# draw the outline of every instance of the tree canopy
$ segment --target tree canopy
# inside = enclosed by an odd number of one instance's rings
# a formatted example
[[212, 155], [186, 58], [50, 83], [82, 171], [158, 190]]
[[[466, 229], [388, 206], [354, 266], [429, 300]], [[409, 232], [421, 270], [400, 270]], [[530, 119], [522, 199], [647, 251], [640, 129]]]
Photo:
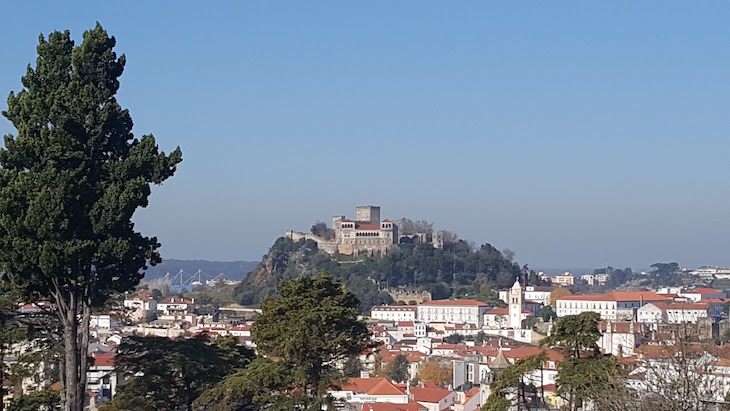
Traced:
[[388, 363], [387, 372], [388, 378], [392, 381], [399, 383], [406, 382], [409, 378], [409, 363], [405, 355], [399, 354], [389, 365]]
[[359, 302], [353, 293], [347, 291], [341, 281], [333, 279], [331, 275], [324, 271], [312, 276], [305, 275], [296, 279], [282, 281], [278, 288], [279, 296], [267, 298], [261, 305], [261, 313], [252, 327], [252, 336], [259, 353], [269, 358], [275, 358], [288, 365], [289, 371], [300, 391], [311, 388], [312, 402], [305, 398], [305, 407], [311, 406], [317, 408], [321, 406], [328, 385], [338, 378], [332, 367], [334, 363], [345, 360], [351, 356], [360, 354], [365, 348], [373, 346], [365, 323], [357, 319]]
[[250, 363], [254, 356], [252, 351], [237, 344], [233, 337], [218, 338], [213, 345], [205, 335], [193, 338], [172, 339], [161, 337], [128, 337], [119, 347], [116, 362], [118, 370], [134, 376], [120, 384], [118, 391], [110, 404], [110, 410], [127, 410], [132, 409], [155, 410], [189, 410], [193, 402], [204, 390], [211, 388], [226, 376], [244, 368]]
[[116, 41], [98, 23], [95, 28], [84, 33], [82, 43], [76, 46], [68, 31], [51, 33], [47, 40], [40, 36], [35, 67], [29, 67], [22, 78], [23, 90], [8, 97], [8, 109], [1, 113], [17, 128], [17, 135], [5, 135], [5, 148], [0, 150], [0, 270], [6, 273], [4, 278], [20, 288], [29, 299], [44, 298], [53, 302], [64, 329], [66, 354], [62, 376], [62, 403], [65, 410], [79, 411], [83, 406], [85, 394], [86, 354], [90, 308], [103, 302], [111, 292], [129, 290], [140, 280], [147, 261], [155, 265], [160, 259], [157, 238], [144, 236], [135, 230], [131, 218], [138, 208], [147, 206], [152, 184], [160, 184], [173, 175], [182, 157], [179, 148], [169, 155], [159, 151], [153, 135], [134, 138], [130, 113], [121, 107], [115, 97], [126, 61], [125, 55], [117, 56], [114, 50]]
[[597, 354], [599, 351], [597, 342], [601, 335], [598, 325], [600, 314], [593, 312], [584, 312], [580, 314], [561, 317], [554, 323], [551, 334], [540, 341], [540, 346], [555, 346], [563, 350], [566, 354], [579, 358], [582, 352], [587, 351], [591, 354]]

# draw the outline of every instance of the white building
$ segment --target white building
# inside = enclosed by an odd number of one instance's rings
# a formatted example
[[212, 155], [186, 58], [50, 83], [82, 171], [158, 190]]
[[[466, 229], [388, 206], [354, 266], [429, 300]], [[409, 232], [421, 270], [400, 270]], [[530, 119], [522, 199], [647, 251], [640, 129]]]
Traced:
[[645, 305], [637, 310], [637, 320], [642, 323], [656, 324], [661, 323], [668, 324], [691, 323], [697, 323], [698, 319], [712, 316], [716, 313], [710, 313], [711, 304], [702, 302], [694, 303], [672, 302], [653, 302]]
[[647, 291], [633, 292], [624, 292], [616, 291], [610, 293], [599, 295], [570, 295], [559, 298], [556, 303], [556, 312], [558, 317], [562, 317], [568, 315], [576, 315], [585, 312], [597, 312], [603, 320], [630, 319], [634, 317], [634, 311], [646, 304], [652, 302], [671, 301], [671, 297]]
[[417, 319], [427, 324], [435, 322], [439, 323], [462, 324], [471, 324], [477, 327], [481, 328], [483, 324], [483, 315], [489, 308], [487, 304], [483, 302], [474, 300], [465, 299], [461, 300], [435, 300], [422, 303], [417, 308]]
[[[538, 302], [546, 306], [550, 305], [550, 296], [552, 291], [552, 287], [529, 286], [523, 287], [523, 300], [526, 300]], [[506, 303], [508, 303], [509, 294], [510, 290], [499, 290], [499, 298]]]
[[328, 390], [334, 399], [344, 401], [352, 404], [375, 403], [382, 403], [405, 404], [409, 402], [409, 396], [401, 391], [393, 384], [385, 378], [348, 378], [347, 383], [336, 389], [332, 389]]
[[107, 330], [113, 327], [117, 327], [119, 326], [118, 322], [112, 320], [111, 315], [91, 315], [89, 324], [90, 328], [97, 329], [105, 329]]
[[585, 274], [580, 277], [580, 280], [585, 281], [589, 286], [600, 285], [605, 285], [609, 278], [609, 275], [604, 273], [605, 274]]
[[726, 293], [710, 288], [696, 288], [692, 290], [683, 291], [677, 294], [681, 297], [683, 297], [695, 302], [702, 300], [718, 299], [722, 299], [727, 298]]
[[95, 394], [97, 404], [105, 402], [112, 398], [116, 391], [118, 384], [124, 380], [123, 374], [115, 369], [114, 356], [114, 352], [107, 352], [94, 355], [93, 363], [87, 372], [87, 382], [88, 390]]
[[640, 324], [632, 322], [618, 322], [617, 321], [599, 322], [599, 329], [602, 335], [598, 342], [599, 348], [606, 354], [626, 356], [630, 356], [634, 354], [634, 350], [640, 341], [641, 337], [641, 328]]
[[688, 274], [698, 276], [706, 280], [711, 280], [715, 278], [726, 278], [730, 277], [730, 268], [727, 268], [715, 266], [702, 266], [688, 272]]
[[156, 314], [157, 306], [157, 301], [145, 290], [141, 290], [136, 295], [126, 298], [123, 303], [124, 308], [129, 311], [129, 318], [133, 321], [149, 320]]
[[565, 286], [570, 286], [574, 285], [575, 279], [575, 277], [569, 272], [565, 272], [565, 273], [555, 276], [552, 277], [551, 280], [553, 284], [557, 284]]
[[416, 321], [416, 314], [418, 310], [416, 306], [395, 306], [386, 305], [382, 306], [376, 306], [371, 309], [370, 319], [399, 322], [406, 321]]
[[194, 309], [194, 299], [188, 299], [177, 297], [171, 297], [161, 300], [157, 305], [157, 310], [161, 312], [165, 315], [187, 314], [192, 312]]
[[[484, 327], [491, 329], [504, 329], [511, 328], [511, 318], [509, 308], [504, 308], [496, 307], [491, 309], [484, 314]], [[531, 312], [527, 310], [522, 310], [519, 321], [524, 322], [532, 316]]]

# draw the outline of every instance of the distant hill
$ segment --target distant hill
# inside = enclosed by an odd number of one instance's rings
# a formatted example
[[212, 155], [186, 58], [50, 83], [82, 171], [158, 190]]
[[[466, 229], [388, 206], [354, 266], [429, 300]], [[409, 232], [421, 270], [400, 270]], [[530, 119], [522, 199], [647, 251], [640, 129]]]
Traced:
[[384, 289], [391, 288], [400, 288], [416, 291], [429, 291], [433, 299], [446, 299], [452, 296], [473, 298], [488, 302], [496, 302], [496, 295], [492, 289], [510, 287], [518, 277], [525, 284], [542, 285], [535, 273], [504, 257], [500, 251], [487, 243], [477, 248], [462, 240], [445, 242], [443, 249], [436, 249], [431, 244], [399, 245], [382, 257], [352, 257], [327, 254], [319, 251], [316, 241], [302, 239], [296, 242], [282, 236], [277, 240], [260, 263], [234, 291], [234, 297], [241, 305], [258, 305], [266, 298], [276, 294], [276, 287], [281, 280], [296, 278], [304, 274], [313, 274], [324, 269], [335, 277], [342, 279], [349, 290], [356, 294], [361, 303], [360, 310], [365, 312], [375, 305], [394, 302], [392, 298]]
[[197, 260], [188, 260], [166, 259], [164, 257], [162, 263], [147, 269], [145, 275], [145, 279], [150, 280], [162, 277], [169, 272], [171, 276], [175, 275], [182, 269], [187, 279], [195, 274], [198, 270], [202, 271], [203, 280], [209, 279], [217, 276], [221, 273], [224, 273], [224, 278], [234, 280], [242, 280], [260, 263], [251, 261], [219, 261]]

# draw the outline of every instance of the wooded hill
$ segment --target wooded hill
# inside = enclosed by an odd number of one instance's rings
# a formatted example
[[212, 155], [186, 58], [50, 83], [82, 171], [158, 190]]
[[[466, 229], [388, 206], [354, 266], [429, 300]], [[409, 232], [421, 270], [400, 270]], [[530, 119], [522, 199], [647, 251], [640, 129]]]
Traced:
[[428, 290], [434, 299], [445, 299], [453, 296], [477, 299], [488, 302], [496, 302], [497, 296], [492, 289], [510, 287], [519, 276], [523, 284], [539, 284], [534, 272], [510, 260], [489, 243], [477, 248], [462, 240], [446, 243], [443, 249], [436, 249], [429, 244], [399, 245], [384, 257], [365, 257], [333, 256], [319, 251], [315, 242], [302, 240], [295, 242], [288, 238], [278, 238], [260, 263], [234, 291], [235, 298], [243, 305], [258, 305], [268, 296], [274, 295], [278, 282], [283, 279], [296, 278], [303, 274], [314, 274], [325, 269], [336, 278], [342, 278], [348, 289], [355, 293], [361, 301], [360, 310], [365, 312], [375, 305], [394, 302], [383, 289], [405, 287], [414, 290]]

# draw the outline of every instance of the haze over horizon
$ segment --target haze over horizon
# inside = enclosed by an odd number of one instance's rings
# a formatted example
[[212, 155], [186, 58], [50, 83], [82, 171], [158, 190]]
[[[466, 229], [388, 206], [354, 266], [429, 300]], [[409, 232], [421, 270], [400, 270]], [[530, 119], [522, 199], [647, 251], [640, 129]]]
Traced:
[[[3, 97], [20, 90], [27, 63], [35, 64], [38, 35], [68, 29], [76, 41], [98, 21], [117, 41], [117, 52], [127, 54], [127, 63], [118, 98], [134, 119], [136, 136], [152, 132], [165, 152], [181, 145], [184, 160], [174, 178], [153, 190], [149, 207], [134, 217], [142, 233], [159, 237], [163, 258], [257, 261], [286, 229], [306, 230], [319, 219], [330, 224], [332, 214], [353, 215], [355, 205], [381, 205], [383, 218], [426, 219], [469, 240], [515, 250], [517, 262], [535, 267], [648, 267], [651, 263], [675, 261], [687, 268], [707, 264], [730, 266], [730, 189], [729, 184], [730, 110], [730, 2], [587, 2], [537, 3], [443, 3], [418, 1], [366, 3], [319, 2], [233, 3], [212, 6], [198, 2], [132, 3], [76, 2], [81, 8], [54, 2], [7, 2], [0, 8], [8, 18], [0, 28], [3, 63], [0, 67], [0, 110], [8, 108]], [[0, 116], [0, 134], [17, 134], [11, 123]]]

